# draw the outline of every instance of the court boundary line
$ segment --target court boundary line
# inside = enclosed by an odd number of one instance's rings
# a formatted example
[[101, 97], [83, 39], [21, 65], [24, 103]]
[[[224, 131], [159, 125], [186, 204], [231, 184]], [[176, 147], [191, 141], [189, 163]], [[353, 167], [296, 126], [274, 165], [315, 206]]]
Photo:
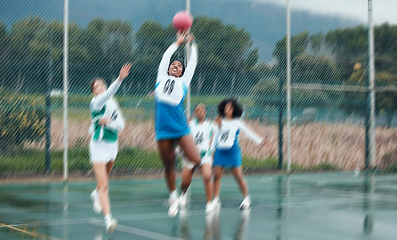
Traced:
[[[154, 232], [133, 227], [124, 225], [118, 224], [115, 230], [116, 231], [118, 231], [126, 233], [144, 237], [149, 238], [156, 240], [183, 240], [183, 239], [176, 237], [166, 235], [159, 233]], [[103, 223], [96, 219], [91, 219], [90, 224], [98, 226], [104, 226]]]

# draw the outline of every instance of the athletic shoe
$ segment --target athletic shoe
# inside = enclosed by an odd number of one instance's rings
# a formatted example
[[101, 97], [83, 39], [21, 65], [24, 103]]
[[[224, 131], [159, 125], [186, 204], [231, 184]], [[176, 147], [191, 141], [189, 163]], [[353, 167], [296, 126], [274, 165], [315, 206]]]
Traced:
[[209, 203], [207, 203], [206, 206], [205, 210], [206, 214], [211, 214], [215, 209], [215, 204], [214, 206], [213, 202]]
[[221, 207], [221, 202], [219, 198], [214, 198], [214, 199], [211, 204], [213, 205], [213, 209], [215, 210], [219, 210]]
[[102, 207], [100, 201], [98, 192], [95, 189], [90, 195], [90, 197], [93, 203], [93, 208], [94, 212], [98, 214], [101, 213], [102, 209]]
[[169, 209], [168, 213], [169, 217], [174, 217], [178, 214], [179, 208], [179, 200], [177, 196], [175, 195], [171, 195], [168, 201], [169, 203]]
[[112, 218], [108, 219], [110, 220], [106, 219], [105, 220], [105, 225], [107, 233], [110, 233], [114, 231], [118, 223], [118, 221], [116, 219]]
[[250, 208], [251, 202], [250, 196], [246, 196], [248, 197], [245, 197], [241, 204], [239, 208], [241, 209], [239, 210], [246, 210]]

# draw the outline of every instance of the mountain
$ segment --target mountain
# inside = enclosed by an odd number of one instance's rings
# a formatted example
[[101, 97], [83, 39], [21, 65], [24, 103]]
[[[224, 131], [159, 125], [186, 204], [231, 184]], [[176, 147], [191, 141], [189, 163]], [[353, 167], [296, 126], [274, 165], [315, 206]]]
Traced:
[[[219, 18], [224, 24], [232, 24], [250, 33], [254, 42], [254, 47], [259, 47], [260, 58], [269, 62], [272, 58], [272, 52], [277, 41], [285, 37], [286, 27], [286, 12], [285, 7], [277, 4], [251, 0], [191, 0], [191, 11], [194, 16], [207, 16], [213, 18]], [[119, 19], [128, 21], [132, 24], [134, 31], [138, 30], [144, 21], [153, 20], [165, 25], [170, 24], [175, 13], [185, 8], [185, 0], [69, 0], [69, 21], [74, 22], [84, 28], [92, 18]], [[11, 28], [13, 23], [22, 18], [30, 16], [39, 16], [49, 21], [54, 19], [63, 21], [63, 0], [17, 0], [13, 1], [5, 0], [0, 0], [0, 22]], [[310, 34], [319, 33], [325, 33], [334, 29], [355, 26], [359, 24], [358, 20], [341, 18], [336, 16], [330, 16], [318, 15], [303, 11], [291, 11], [291, 35], [309, 30]]]

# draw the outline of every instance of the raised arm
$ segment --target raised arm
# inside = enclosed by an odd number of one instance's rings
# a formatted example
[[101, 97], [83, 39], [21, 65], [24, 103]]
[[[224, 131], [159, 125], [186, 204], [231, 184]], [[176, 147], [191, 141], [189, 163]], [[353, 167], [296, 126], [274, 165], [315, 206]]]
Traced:
[[198, 57], [197, 47], [196, 43], [193, 42], [191, 46], [190, 56], [185, 70], [183, 78], [184, 78], [185, 84], [189, 86], [190, 83], [194, 74], [195, 69], [197, 65], [197, 61]]
[[109, 87], [105, 92], [99, 95], [98, 95], [91, 100], [91, 107], [95, 110], [101, 110], [106, 103], [116, 92], [120, 86], [121, 84], [121, 82], [118, 77]]
[[179, 45], [175, 42], [171, 45], [170, 45], [163, 55], [162, 59], [159, 65], [158, 72], [157, 83], [160, 79], [159, 76], [167, 74], [169, 65], [170, 63], [170, 59], [174, 52], [178, 49]]
[[93, 98], [91, 102], [91, 105], [94, 110], [98, 110], [102, 109], [108, 99], [110, 99], [116, 92], [120, 86], [122, 82], [128, 75], [131, 67], [131, 63], [126, 63], [128, 64], [124, 64], [120, 71], [118, 78], [113, 82], [105, 92]]

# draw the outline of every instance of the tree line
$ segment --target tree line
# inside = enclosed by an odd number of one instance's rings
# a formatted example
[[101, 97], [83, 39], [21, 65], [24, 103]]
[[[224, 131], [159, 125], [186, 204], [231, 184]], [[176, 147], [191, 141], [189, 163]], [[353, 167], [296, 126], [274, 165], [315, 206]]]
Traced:
[[[103, 78], [109, 82], [117, 77], [120, 66], [129, 60], [133, 65], [129, 81], [123, 86], [122, 93], [127, 95], [148, 94], [153, 90], [159, 62], [165, 50], [175, 39], [175, 31], [171, 25], [163, 26], [155, 21], [145, 21], [136, 32], [130, 22], [119, 20], [106, 20], [98, 18], [91, 20], [87, 26], [83, 28], [74, 23], [69, 24], [69, 77], [70, 91], [77, 93], [89, 93], [89, 81], [97, 77]], [[261, 105], [272, 106], [281, 103], [276, 85], [285, 83], [286, 51], [286, 39], [281, 39], [275, 44], [273, 52], [275, 63], [270, 64], [260, 60], [257, 48], [248, 32], [231, 24], [225, 24], [221, 20], [204, 16], [196, 18], [191, 30], [195, 34], [199, 50], [199, 61], [192, 84], [192, 93], [203, 95], [214, 94], [221, 95], [230, 93], [235, 96], [249, 96], [254, 94], [253, 98]], [[63, 23], [59, 21], [48, 22], [38, 17], [29, 17], [16, 21], [8, 31], [5, 25], [0, 23], [0, 86], [22, 92], [44, 93], [47, 88], [48, 79], [51, 78], [52, 88], [62, 89], [63, 73]], [[368, 48], [368, 30], [365, 25], [352, 28], [338, 29], [325, 33], [311, 35], [306, 31], [291, 37], [291, 54], [292, 84], [366, 85], [367, 76]], [[397, 26], [383, 24], [375, 28], [375, 49], [376, 81], [379, 86], [397, 86], [397, 45], [394, 41], [397, 37]], [[355, 93], [347, 96], [336, 92], [321, 93], [312, 91], [298, 91], [293, 97], [293, 104], [302, 104], [306, 102], [319, 106], [328, 101], [356, 98], [361, 104], [345, 109], [350, 112], [365, 104], [365, 93]], [[396, 91], [377, 94], [377, 111], [392, 114], [397, 110]], [[184, 60], [184, 49], [180, 48], [173, 57]]]
[[[130, 80], [123, 93], [132, 94], [146, 94], [153, 90], [159, 62], [165, 50], [175, 39], [175, 30], [170, 26], [163, 26], [154, 21], [147, 21], [135, 33], [130, 22], [118, 20], [107, 21], [99, 18], [90, 21], [86, 28], [81, 28], [72, 22], [69, 28], [69, 71], [70, 91], [75, 92], [87, 92], [89, 82], [96, 77], [101, 77], [108, 81], [117, 76], [119, 68], [124, 62], [129, 61], [133, 63]], [[14, 89], [23, 92], [45, 92], [48, 76], [52, 73], [52, 88], [62, 88], [63, 60], [63, 23], [58, 21], [47, 22], [39, 17], [30, 17], [16, 22], [9, 32], [2, 23], [0, 27], [1, 86]], [[200, 59], [195, 76], [197, 84], [193, 85], [193, 92], [203, 94], [236, 91], [240, 93], [249, 89], [249, 85], [243, 89], [235, 87], [243, 85], [258, 60], [258, 48], [252, 48], [253, 44], [249, 33], [232, 25], [225, 25], [220, 20], [203, 17], [198, 17], [195, 21], [192, 31], [196, 36], [199, 47]], [[183, 47], [173, 56], [184, 61]], [[224, 85], [235, 85], [229, 89]]]

